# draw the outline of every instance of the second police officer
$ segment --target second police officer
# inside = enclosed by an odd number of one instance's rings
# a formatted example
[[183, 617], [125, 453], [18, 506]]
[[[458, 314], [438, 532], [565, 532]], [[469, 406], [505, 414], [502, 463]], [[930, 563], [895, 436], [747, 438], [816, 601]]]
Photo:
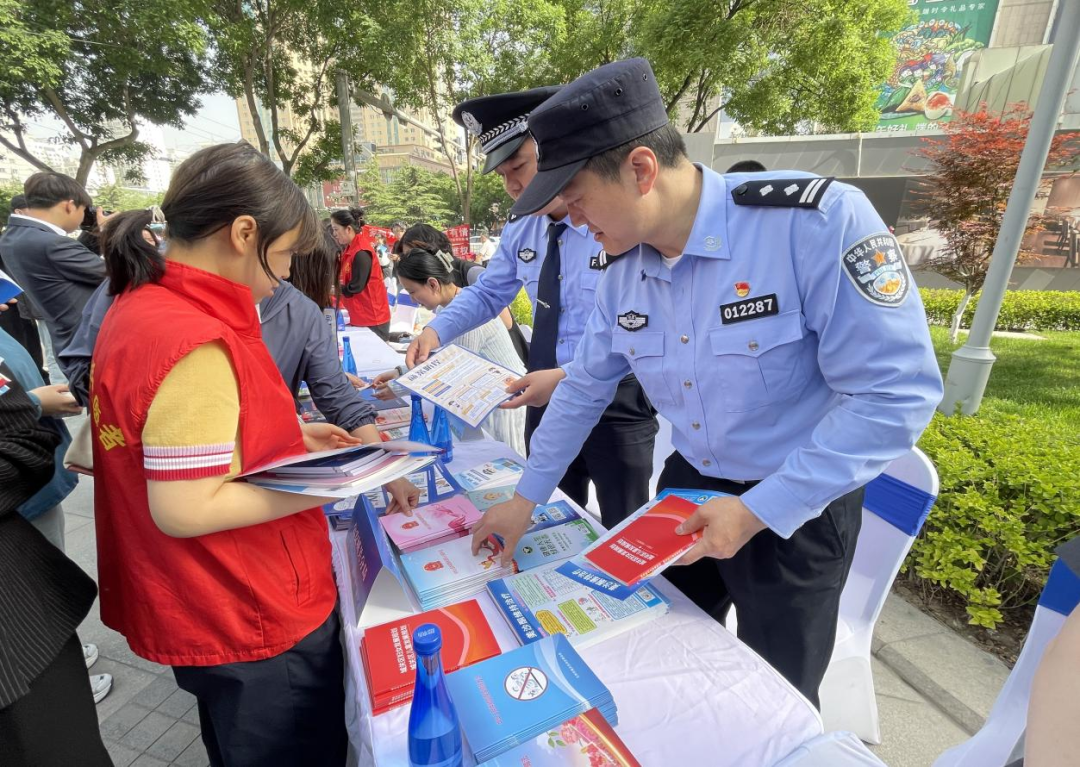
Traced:
[[[518, 384], [523, 393], [507, 406], [527, 406], [526, 443], [540, 422], [550, 392], [562, 375], [558, 368], [572, 361], [588, 318], [594, 308], [596, 287], [608, 260], [600, 245], [595, 242], [585, 226], [569, 223], [565, 205], [556, 199], [536, 208], [531, 216], [513, 217], [503, 230], [498, 249], [476, 284], [466, 289], [431, 322], [410, 348], [406, 360], [410, 366], [425, 359], [430, 351], [495, 316], [513, 300], [524, 285], [532, 304], [535, 318], [527, 374]], [[633, 374], [628, 373], [618, 381], [608, 406], [561, 471], [556, 484], [581, 507], [588, 502], [588, 483], [593, 482], [604, 525], [613, 526], [648, 500], [655, 437], [658, 427], [654, 411]], [[560, 89], [556, 86], [476, 98], [458, 104], [452, 117], [477, 138], [486, 157], [483, 172], [495, 172], [502, 176], [507, 193], [516, 200], [536, 173], [536, 148], [525, 127], [528, 114]]]
[[526, 215], [561, 197], [574, 224], [586, 226], [609, 253], [620, 253], [599, 281], [595, 306], [577, 353], [551, 398], [514, 499], [490, 508], [474, 532], [474, 548], [492, 532], [503, 536], [511, 556], [536, 504], [547, 501], [564, 469], [626, 374], [634, 372], [659, 412], [672, 423], [675, 451], [668, 457], [658, 487], [715, 490], [731, 494], [703, 504], [678, 531], [703, 535], [667, 578], [719, 621], [732, 603], [738, 608], [739, 636], [816, 704], [835, 638], [840, 595], [851, 564], [861, 521], [862, 487], [916, 442], [942, 395], [942, 384], [921, 302], [894, 238], [861, 191], [831, 179], [793, 171], [723, 175], [689, 162], [680, 134], [671, 126], [648, 61], [636, 59], [604, 66], [572, 82], [531, 114], [528, 126], [537, 143], [538, 172], [513, 209]]

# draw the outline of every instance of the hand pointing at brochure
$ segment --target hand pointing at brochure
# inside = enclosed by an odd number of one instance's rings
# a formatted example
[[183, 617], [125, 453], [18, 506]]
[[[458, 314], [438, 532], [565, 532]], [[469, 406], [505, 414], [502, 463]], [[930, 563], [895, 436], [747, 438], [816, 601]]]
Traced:
[[479, 523], [473, 528], [472, 549], [473, 556], [478, 554], [484, 541], [493, 534], [500, 536], [505, 544], [501, 556], [501, 566], [508, 566], [513, 559], [518, 542], [532, 523], [532, 513], [537, 504], [516, 493], [510, 500], [493, 506], [485, 512]]

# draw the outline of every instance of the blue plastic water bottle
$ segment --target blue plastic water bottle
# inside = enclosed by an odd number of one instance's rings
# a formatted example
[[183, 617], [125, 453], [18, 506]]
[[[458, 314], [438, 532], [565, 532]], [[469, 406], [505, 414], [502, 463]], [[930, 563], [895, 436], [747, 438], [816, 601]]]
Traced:
[[345, 329], [347, 322], [346, 318], [347, 310], [343, 309], [338, 309], [336, 313], [336, 319], [337, 329], [340, 331]]
[[357, 375], [357, 369], [354, 357], [351, 348], [350, 338], [346, 337], [343, 340], [343, 346], [344, 350], [342, 363], [344, 372], [348, 373], [352, 375]]
[[462, 738], [456, 710], [447, 690], [440, 657], [441, 635], [439, 628], [433, 624], [423, 624], [414, 631], [412, 644], [416, 659], [416, 678], [408, 725], [409, 767], [457, 767], [463, 764]]
[[425, 444], [431, 444], [426, 424], [424, 418], [422, 404], [422, 398], [416, 394], [411, 394], [411, 416], [408, 440]]
[[443, 450], [442, 459], [446, 464], [453, 460], [453, 440], [447, 412], [442, 407], [436, 407], [434, 413], [430, 434], [430, 444]]

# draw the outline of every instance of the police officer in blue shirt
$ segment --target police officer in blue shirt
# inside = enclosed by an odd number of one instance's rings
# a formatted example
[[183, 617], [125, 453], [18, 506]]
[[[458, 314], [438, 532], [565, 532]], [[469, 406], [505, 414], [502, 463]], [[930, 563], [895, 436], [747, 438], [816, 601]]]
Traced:
[[733, 602], [739, 609], [739, 636], [814, 702], [834, 644], [840, 595], [851, 563], [861, 520], [862, 487], [915, 443], [943, 393], [921, 301], [894, 238], [861, 191], [828, 178], [792, 171], [723, 175], [688, 162], [681, 137], [670, 125], [648, 61], [636, 59], [604, 66], [568, 85], [529, 116], [529, 128], [539, 147], [538, 173], [513, 208], [524, 215], [561, 196], [574, 223], [586, 225], [608, 252], [621, 254], [604, 273], [580, 347], [549, 403], [546, 418], [533, 436], [532, 452], [514, 498], [489, 510], [475, 532], [474, 547], [491, 532], [503, 535], [512, 554], [535, 504], [546, 501], [563, 469], [627, 372], [634, 371], [652, 402], [673, 425], [674, 453], [668, 458], [658, 486], [719, 490], [732, 495], [704, 503], [678, 531], [703, 535], [668, 578], [718, 620]]
[[[407, 352], [409, 366], [425, 359], [430, 351], [494, 317], [525, 288], [534, 309], [534, 326], [526, 376], [512, 386], [523, 393], [505, 406], [527, 406], [526, 442], [543, 417], [543, 407], [562, 374], [559, 368], [572, 362], [587, 321], [594, 308], [597, 284], [608, 261], [604, 252], [585, 226], [570, 224], [565, 207], [557, 198], [535, 209], [532, 216], [514, 217], [503, 230], [498, 250], [475, 285], [466, 289], [429, 324]], [[648, 500], [655, 437], [658, 427], [654, 411], [633, 374], [627, 373], [616, 383], [613, 398], [591, 431], [560, 471], [556, 484], [582, 507], [588, 501], [588, 482], [593, 481], [604, 524], [611, 527]], [[516, 200], [536, 172], [535, 146], [525, 127], [528, 114], [560, 89], [554, 86], [527, 91], [474, 98], [457, 106], [452, 117], [476, 137], [486, 157], [483, 171], [501, 174], [508, 194]]]

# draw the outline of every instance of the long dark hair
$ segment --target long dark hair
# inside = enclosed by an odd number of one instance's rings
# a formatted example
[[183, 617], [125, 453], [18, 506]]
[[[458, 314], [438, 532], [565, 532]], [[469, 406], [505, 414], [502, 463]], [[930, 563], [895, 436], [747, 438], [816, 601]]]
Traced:
[[[301, 230], [295, 246], [298, 252], [313, 250], [320, 238], [317, 218], [300, 189], [266, 157], [245, 142], [211, 146], [194, 154], [180, 165], [173, 176], [161, 206], [167, 222], [166, 237], [172, 243], [191, 244], [214, 234], [244, 215], [251, 216], [256, 222], [259, 237], [257, 255], [260, 264], [268, 276], [276, 280], [267, 261], [267, 249], [278, 238], [298, 226]], [[128, 211], [109, 221], [111, 231], [101, 246], [111, 280], [110, 292], [114, 295], [159, 280], [164, 270], [164, 258], [143, 239], [141, 232], [149, 223], [150, 211]]]
[[395, 269], [395, 273], [398, 278], [403, 278], [425, 285], [428, 279], [435, 278], [441, 285], [456, 284], [453, 273], [453, 260], [449, 253], [438, 249], [431, 249], [420, 247], [413, 247], [408, 252], [398, 263]]
[[289, 281], [301, 292], [313, 301], [322, 309], [332, 306], [332, 291], [336, 278], [336, 265], [340, 247], [326, 228], [324, 228], [318, 245], [308, 254], [295, 256], [292, 260]]
[[[443, 232], [428, 224], [418, 223], [408, 228], [395, 245], [395, 250], [403, 255], [410, 254], [413, 249], [421, 249], [430, 254], [441, 252], [446, 254], [450, 260], [450, 280], [459, 287], [464, 288], [468, 286], [468, 277], [470, 270], [477, 267], [475, 263], [454, 257], [452, 244], [448, 236]], [[394, 268], [396, 276], [404, 276], [401, 271], [399, 266]]]
[[357, 207], [336, 210], [331, 213], [331, 219], [343, 228], [351, 227], [355, 233], [359, 233], [365, 224], [364, 209]]

